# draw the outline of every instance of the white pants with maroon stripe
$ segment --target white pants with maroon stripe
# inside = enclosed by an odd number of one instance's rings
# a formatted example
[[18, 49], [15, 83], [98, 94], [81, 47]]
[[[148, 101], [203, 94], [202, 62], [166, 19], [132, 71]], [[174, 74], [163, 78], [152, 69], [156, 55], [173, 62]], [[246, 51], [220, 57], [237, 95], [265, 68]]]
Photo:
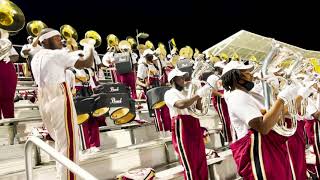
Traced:
[[[76, 113], [70, 89], [65, 82], [57, 85], [43, 88], [39, 88], [39, 108], [41, 116], [43, 120], [44, 124], [47, 128], [51, 137], [55, 140], [55, 149], [62, 154], [68, 158], [78, 164], [78, 127], [76, 121]], [[69, 171], [63, 166], [57, 162], [57, 178], [63, 180], [72, 180], [76, 179], [75, 175]]]

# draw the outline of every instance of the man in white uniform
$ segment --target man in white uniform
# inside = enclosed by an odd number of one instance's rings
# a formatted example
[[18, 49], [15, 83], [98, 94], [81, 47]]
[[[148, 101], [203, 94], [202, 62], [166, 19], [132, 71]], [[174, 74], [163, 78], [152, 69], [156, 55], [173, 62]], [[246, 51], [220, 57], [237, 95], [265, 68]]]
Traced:
[[[79, 69], [91, 67], [93, 62], [93, 47], [91, 46], [86, 47], [83, 58], [76, 54], [71, 54], [64, 50], [61, 41], [61, 36], [58, 31], [50, 28], [46, 28], [41, 31], [39, 40], [43, 48], [34, 56], [31, 65], [35, 80], [35, 81], [38, 86], [39, 96], [38, 94], [39, 102], [39, 108], [43, 121], [49, 132], [51, 137], [55, 140], [55, 146], [56, 150], [73, 161], [77, 163], [78, 159], [78, 131], [76, 123], [76, 112], [74, 106], [71, 92], [69, 87], [65, 81], [66, 75], [66, 69], [70, 67], [74, 67]], [[57, 162], [57, 178], [64, 180], [68, 179], [69, 180], [76, 179], [76, 176], [60, 164]]]
[[193, 179], [208, 180], [208, 174], [205, 150], [205, 147], [203, 139], [203, 132], [200, 126], [199, 119], [190, 115], [188, 108], [195, 103], [197, 103], [197, 109], [201, 109], [201, 98], [207, 97], [211, 92], [210, 86], [207, 85], [199, 89], [192, 97], [188, 98], [186, 92], [182, 91], [185, 85], [185, 76], [188, 74], [177, 69], [173, 69], [168, 76], [168, 80], [171, 84], [172, 88], [166, 92], [164, 98], [165, 102], [169, 109], [171, 118], [172, 126], [172, 142], [176, 152], [178, 153], [180, 161], [184, 168], [184, 178], [190, 180], [188, 179]]

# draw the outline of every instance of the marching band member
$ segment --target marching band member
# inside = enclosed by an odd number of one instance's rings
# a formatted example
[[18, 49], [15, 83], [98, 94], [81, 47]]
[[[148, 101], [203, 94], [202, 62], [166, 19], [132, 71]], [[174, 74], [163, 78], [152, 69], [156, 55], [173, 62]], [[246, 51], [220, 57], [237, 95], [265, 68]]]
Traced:
[[[157, 58], [153, 55], [153, 51], [149, 49], [147, 49], [146, 51], [145, 49], [143, 56], [146, 59], [142, 63], [138, 65], [137, 77], [137, 81], [136, 84], [142, 86], [145, 94], [146, 94], [149, 89], [160, 86], [161, 82], [161, 78], [159, 76], [159, 65], [157, 66], [153, 63], [157, 62]], [[160, 108], [155, 110], [156, 129], [159, 131], [163, 131], [168, 132], [171, 130], [171, 120], [168, 107], [165, 104], [164, 106]], [[148, 104], [149, 115], [152, 116], [152, 109], [151, 109]]]
[[[126, 86], [130, 87], [131, 97], [133, 99], [137, 99], [135, 77], [135, 72], [137, 61], [136, 62], [137, 57], [138, 56], [136, 56], [130, 52], [129, 51], [129, 56], [131, 64], [132, 67], [131, 72], [124, 73], [120, 73], [116, 70], [113, 71], [113, 75], [115, 82], [121, 83], [126, 85]], [[115, 67], [115, 64], [121, 61], [117, 58], [119, 54], [128, 52], [126, 51], [122, 52], [118, 47], [119, 46], [115, 46], [108, 49], [108, 51], [104, 56], [102, 60], [103, 62], [107, 62], [105, 64], [110, 67]]]
[[27, 58], [31, 60], [34, 55], [41, 49], [41, 46], [39, 44], [38, 35], [35, 39], [31, 36], [28, 36], [27, 40], [28, 42], [28, 44], [25, 44], [22, 48], [20, 54], [22, 57], [27, 59]]
[[[77, 122], [76, 117], [76, 113], [70, 89], [65, 81], [66, 77], [66, 69], [70, 67], [74, 67], [79, 69], [91, 67], [93, 62], [93, 47], [89, 46], [85, 48], [83, 58], [76, 54], [71, 54], [64, 50], [61, 41], [61, 36], [59, 31], [50, 28], [46, 28], [41, 31], [39, 40], [43, 48], [34, 56], [31, 65], [35, 81], [38, 86], [39, 96], [38, 94], [39, 104], [39, 108], [42, 119], [49, 132], [50, 136], [55, 140], [55, 149], [71, 160], [77, 163], [78, 161], [78, 129], [76, 125]], [[76, 179], [75, 175], [57, 162], [57, 179]]]
[[[315, 160], [316, 161], [311, 164], [307, 164], [307, 168], [309, 173], [310, 174], [318, 179], [320, 178], [320, 148], [320, 144], [319, 129], [320, 125], [319, 121], [320, 117], [320, 112], [318, 108], [317, 109], [316, 101], [318, 101], [318, 99], [315, 101], [310, 97], [309, 96], [307, 106], [307, 110], [306, 108], [307, 113], [305, 117], [305, 130], [307, 138], [308, 145], [310, 146], [308, 150], [312, 152], [308, 152], [307, 156], [307, 160], [309, 158], [313, 158], [312, 156], [308, 158], [309, 153], [310, 154], [314, 154], [315, 156]], [[317, 96], [320, 97], [319, 93], [318, 91]]]
[[[19, 56], [15, 49], [12, 47], [8, 55], [2, 59], [0, 59], [0, 119], [2, 119], [2, 115], [5, 118], [14, 118], [14, 100], [17, 82], [17, 77], [15, 68], [13, 63], [19, 60]], [[3, 39], [8, 39], [9, 35], [5, 30], [0, 29], [0, 38]]]
[[239, 175], [246, 179], [292, 179], [294, 175], [291, 170], [287, 150], [283, 147], [288, 138], [280, 135], [272, 131], [273, 126], [279, 121], [279, 118], [285, 106], [285, 102], [293, 100], [296, 96], [299, 87], [289, 86], [280, 92], [277, 99], [272, 107], [263, 115], [262, 110], [265, 109], [262, 103], [257, 100], [250, 94], [250, 90], [254, 87], [253, 78], [251, 72], [253, 69], [253, 65], [245, 65], [238, 61], [231, 61], [224, 67], [221, 79], [222, 79], [223, 87], [229, 92], [224, 95], [227, 103], [231, 122], [236, 131], [237, 135], [239, 139], [234, 143], [230, 145], [235, 162], [236, 162]]
[[185, 84], [185, 77], [187, 73], [181, 71], [177, 69], [173, 69], [168, 76], [168, 80], [171, 84], [172, 88], [166, 92], [164, 98], [167, 105], [169, 107], [172, 124], [172, 142], [174, 146], [175, 151], [178, 153], [180, 161], [184, 168], [184, 179], [195, 179], [208, 180], [208, 175], [207, 164], [205, 151], [205, 147], [203, 139], [203, 132], [200, 126], [199, 119], [191, 116], [187, 108], [193, 104], [197, 102], [197, 108], [201, 110], [201, 98], [208, 96], [210, 94], [211, 90], [209, 86], [204, 86], [197, 91], [195, 95], [190, 98], [187, 98], [187, 94], [183, 91]]
[[[94, 72], [92, 68], [79, 69], [71, 67], [67, 69], [66, 79], [72, 91], [74, 96], [87, 97], [91, 96], [93, 93], [92, 89], [96, 87], [96, 83], [93, 78], [95, 77]], [[79, 125], [80, 142], [81, 148], [84, 153], [94, 153], [100, 151], [99, 146], [100, 148], [99, 124], [99, 121], [105, 121], [105, 116], [100, 117], [96, 117], [90, 116], [88, 120], [80, 124]], [[73, 44], [67, 45], [71, 53], [77, 53], [83, 55], [82, 51], [79, 51], [77, 46], [70, 48]], [[94, 57], [95, 61], [100, 60], [95, 58]], [[96, 62], [97, 65], [100, 62]], [[77, 45], [76, 43], [75, 41], [75, 45]]]
[[213, 87], [212, 96], [213, 94], [212, 99], [213, 105], [215, 109], [218, 114], [223, 125], [223, 130], [224, 140], [227, 142], [231, 143], [232, 141], [232, 128], [231, 124], [227, 105], [224, 98], [224, 92], [220, 78], [223, 69], [225, 65], [225, 61], [219, 61], [214, 64], [215, 70], [216, 73], [209, 76], [207, 80], [207, 82]]

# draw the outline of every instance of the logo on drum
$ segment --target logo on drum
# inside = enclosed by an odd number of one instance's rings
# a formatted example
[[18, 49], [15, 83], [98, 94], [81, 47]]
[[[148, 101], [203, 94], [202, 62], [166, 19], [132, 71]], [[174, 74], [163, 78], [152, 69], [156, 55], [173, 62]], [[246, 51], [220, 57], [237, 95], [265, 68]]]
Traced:
[[111, 104], [121, 104], [122, 102], [122, 98], [118, 99], [118, 100], [114, 97], [112, 97], [111, 100]]
[[110, 87], [110, 92], [118, 92], [119, 91], [119, 87]]

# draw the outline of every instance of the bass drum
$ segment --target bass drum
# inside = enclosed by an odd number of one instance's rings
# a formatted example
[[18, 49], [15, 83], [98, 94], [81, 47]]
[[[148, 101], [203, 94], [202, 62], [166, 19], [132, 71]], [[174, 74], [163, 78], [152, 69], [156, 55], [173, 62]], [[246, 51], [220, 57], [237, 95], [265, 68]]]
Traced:
[[75, 97], [74, 100], [75, 107], [77, 114], [77, 120], [78, 124], [81, 124], [87, 121], [90, 117], [90, 115], [94, 108], [94, 98], [90, 97]]
[[166, 91], [170, 89], [170, 87], [166, 86], [159, 86], [161, 87], [156, 87], [151, 89], [147, 91], [146, 96], [147, 94], [148, 104], [149, 104], [151, 109], [157, 109], [162, 108], [165, 104], [164, 99], [164, 95]]

